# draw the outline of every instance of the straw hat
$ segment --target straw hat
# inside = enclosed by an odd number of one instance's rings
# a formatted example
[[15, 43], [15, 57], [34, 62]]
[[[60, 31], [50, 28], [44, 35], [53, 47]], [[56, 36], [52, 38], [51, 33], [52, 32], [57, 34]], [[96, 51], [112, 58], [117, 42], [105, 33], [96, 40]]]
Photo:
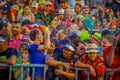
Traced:
[[86, 51], [87, 53], [94, 52], [100, 52], [98, 51], [98, 47], [95, 43], [91, 43], [90, 45], [89, 43]]

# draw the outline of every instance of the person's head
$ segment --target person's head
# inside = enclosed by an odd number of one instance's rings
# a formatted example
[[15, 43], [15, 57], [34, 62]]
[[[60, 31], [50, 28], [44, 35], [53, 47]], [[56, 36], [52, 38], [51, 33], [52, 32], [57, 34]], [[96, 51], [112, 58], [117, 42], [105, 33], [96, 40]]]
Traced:
[[9, 35], [5, 34], [0, 34], [0, 52], [1, 52], [7, 49], [8, 45], [9, 45], [10, 39]]
[[30, 7], [28, 6], [30, 5], [25, 5], [24, 8], [24, 12], [25, 14], [29, 14], [31, 11]]
[[98, 46], [94, 43], [90, 43], [92, 44], [88, 44], [86, 52], [87, 56], [88, 54], [88, 59], [91, 61], [95, 61], [97, 57], [100, 52], [98, 50]]
[[24, 0], [16, 0], [17, 7], [18, 6], [21, 8], [25, 7], [24, 6]]
[[73, 12], [72, 9], [68, 8], [69, 9], [66, 9], [64, 13], [65, 19], [71, 20], [73, 16]]
[[79, 41], [76, 48], [76, 54], [79, 56], [85, 53], [87, 47], [87, 43], [83, 42], [84, 41]]
[[31, 5], [31, 9], [33, 13], [36, 13], [38, 9], [38, 3], [36, 2], [32, 2]]
[[46, 4], [45, 7], [48, 8], [44, 10], [48, 12], [51, 11], [52, 3], [51, 1], [50, 1], [46, 1]]
[[38, 29], [37, 28], [32, 30], [31, 29], [30, 35], [30, 39], [33, 41], [39, 41], [41, 44], [43, 41], [43, 36], [42, 32]]
[[60, 20], [64, 20], [64, 15], [65, 9], [59, 9], [58, 14], [58, 16]]
[[106, 36], [112, 35], [111, 31], [109, 30], [104, 30], [102, 33], [102, 38], [101, 45], [104, 47], [111, 46], [111, 44], [110, 40], [107, 39]]
[[80, 31], [76, 30], [75, 30], [73, 31], [69, 34], [70, 41], [71, 40], [76, 46], [80, 40], [80, 35], [81, 35]]
[[75, 6], [74, 11], [75, 9], [76, 14], [79, 14], [81, 12], [82, 8], [81, 4], [80, 3], [76, 3]]
[[12, 27], [12, 32], [13, 36], [17, 36], [21, 34], [21, 25], [20, 21], [16, 20], [14, 22], [13, 20]]
[[68, 0], [60, 0], [60, 7], [64, 9], [68, 8]]
[[25, 42], [23, 44], [22, 42], [20, 46], [20, 50], [21, 58], [27, 60], [28, 60], [29, 50], [29, 43]]
[[10, 5], [8, 4], [6, 4], [2, 6], [2, 10], [3, 14], [4, 14], [8, 13], [10, 9]]
[[63, 28], [61, 31], [60, 29], [56, 35], [58, 38], [58, 40], [61, 40], [66, 37], [66, 32]]
[[63, 52], [63, 57], [67, 59], [70, 59], [74, 54], [75, 50], [72, 45], [68, 44], [66, 44], [63, 49], [63, 50], [62, 54]]
[[50, 42], [51, 40], [50, 47], [47, 51], [47, 55], [48, 55], [52, 56], [54, 53], [54, 49], [55, 51], [56, 45], [57, 43], [55, 39], [51, 39]]
[[96, 32], [90, 36], [91, 38], [90, 39], [92, 43], [96, 43], [98, 45], [102, 44], [101, 43], [101, 33]]
[[105, 18], [103, 18], [102, 23], [102, 25], [106, 25], [108, 22], [109, 21]]
[[8, 19], [6, 18], [0, 18], [0, 34], [6, 33], [7, 35], [8, 31], [7, 29], [8, 25]]
[[78, 25], [79, 25], [79, 20], [80, 22], [79, 18], [75, 18], [71, 21], [74, 23]]
[[90, 10], [88, 5], [85, 5], [83, 8], [83, 13], [85, 14], [89, 14]]

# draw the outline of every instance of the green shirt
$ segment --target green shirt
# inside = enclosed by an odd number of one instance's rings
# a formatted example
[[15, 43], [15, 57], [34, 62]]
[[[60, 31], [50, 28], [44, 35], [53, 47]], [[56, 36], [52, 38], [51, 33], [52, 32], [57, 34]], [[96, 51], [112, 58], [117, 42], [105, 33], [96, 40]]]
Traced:
[[[17, 64], [21, 64], [21, 57], [19, 55], [17, 59]], [[14, 71], [14, 72], [18, 70], [20, 68], [18, 67], [12, 67], [12, 71]], [[28, 73], [28, 68], [25, 67], [24, 69], [24, 73], [23, 73], [24, 75], [27, 71]], [[19, 76], [15, 79], [17, 80], [21, 80], [21, 74], [19, 74]], [[23, 78], [25, 79], [25, 75]], [[29, 62], [28, 61], [28, 63], [29, 63]]]
[[39, 13], [35, 14], [36, 19], [43, 19], [41, 20], [45, 21], [45, 26], [51, 25], [50, 24], [53, 19], [54, 19], [55, 15], [54, 14], [50, 14], [50, 13], [45, 16], [42, 12], [37, 12]]

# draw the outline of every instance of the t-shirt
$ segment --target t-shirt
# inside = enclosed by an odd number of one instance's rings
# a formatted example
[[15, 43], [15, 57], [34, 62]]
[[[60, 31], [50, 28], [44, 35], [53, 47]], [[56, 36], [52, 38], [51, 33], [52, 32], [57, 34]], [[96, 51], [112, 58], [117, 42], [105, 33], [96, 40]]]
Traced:
[[22, 22], [27, 19], [31, 21], [32, 18], [34, 18], [34, 14], [32, 13], [30, 13], [26, 16], [22, 15], [24, 14], [22, 13], [18, 15], [17, 18], [20, 19], [21, 23]]
[[[45, 64], [45, 60], [46, 56], [44, 54], [44, 50], [37, 50], [39, 46], [38, 44], [34, 44], [30, 45], [29, 54], [30, 52], [30, 63], [35, 64]], [[44, 73], [44, 69], [42, 68], [35, 68], [35, 74], [43, 74]]]
[[[26, 75], [28, 73], [29, 75], [29, 71], [30, 72], [28, 67], [24, 67], [24, 69], [23, 67], [24, 73], [21, 74]], [[19, 55], [17, 59], [17, 64], [21, 64], [21, 57]], [[14, 72], [18, 70], [20, 68], [18, 67], [12, 67], [12, 71], [14, 71]], [[17, 80], [21, 80], [21, 75], [19, 73], [19, 76], [15, 79]], [[29, 64], [29, 62], [25, 63], [28, 64]], [[25, 76], [22, 78], [25, 79]]]
[[[111, 66], [106, 66], [109, 68], [116, 69], [114, 68], [119, 68], [120, 66], [120, 55], [115, 54], [114, 57], [114, 58], [113, 62]], [[104, 55], [104, 57], [103, 55], [105, 62], [106, 63], [106, 60], [108, 56], [110, 53], [111, 47], [106, 47], [106, 49], [105, 47], [103, 51]], [[120, 73], [115, 73], [112, 78], [112, 80], [120, 80]], [[108, 64], [106, 64], [106, 65], [107, 65]]]
[[[12, 48], [9, 48], [3, 52], [0, 52], [0, 58], [4, 59], [8, 59], [13, 56], [17, 56], [17, 54], [18, 54], [16, 50]], [[0, 66], [0, 80], [9, 80], [9, 67]], [[13, 76], [13, 71], [12, 73], [11, 80], [15, 80]]]

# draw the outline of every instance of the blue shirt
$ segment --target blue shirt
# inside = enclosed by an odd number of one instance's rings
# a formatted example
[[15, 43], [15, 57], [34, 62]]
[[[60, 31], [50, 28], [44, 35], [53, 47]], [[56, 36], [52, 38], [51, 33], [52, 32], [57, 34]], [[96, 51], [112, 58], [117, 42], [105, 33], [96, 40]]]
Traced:
[[[39, 46], [38, 44], [32, 44], [30, 47], [29, 51], [30, 55], [30, 62], [33, 64], [45, 64], [45, 60], [46, 56], [44, 55], [44, 51], [42, 50], [37, 50]], [[35, 74], [43, 74], [44, 73], [44, 69], [42, 68], [35, 68]]]

